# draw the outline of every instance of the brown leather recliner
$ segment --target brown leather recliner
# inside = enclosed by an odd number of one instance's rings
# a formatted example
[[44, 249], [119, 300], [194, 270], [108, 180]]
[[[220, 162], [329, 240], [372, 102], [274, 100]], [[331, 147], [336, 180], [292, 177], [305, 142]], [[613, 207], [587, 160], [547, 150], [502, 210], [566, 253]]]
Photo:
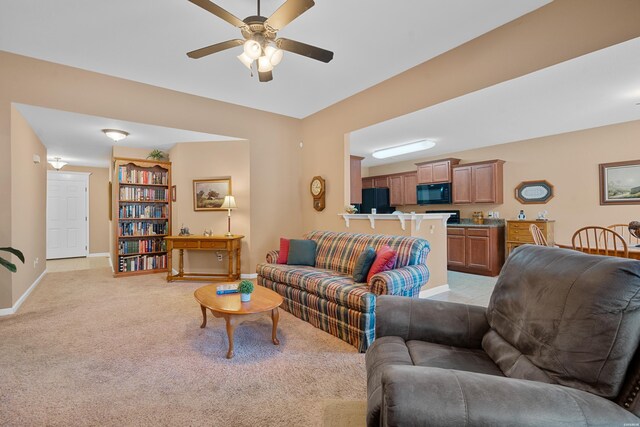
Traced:
[[565, 249], [526, 245], [516, 249], [508, 259], [496, 284], [488, 308], [453, 303], [388, 296], [379, 298], [376, 313], [376, 338], [366, 355], [368, 382], [367, 425], [532, 425], [640, 425], [640, 350], [640, 262], [627, 259], [589, 255]]

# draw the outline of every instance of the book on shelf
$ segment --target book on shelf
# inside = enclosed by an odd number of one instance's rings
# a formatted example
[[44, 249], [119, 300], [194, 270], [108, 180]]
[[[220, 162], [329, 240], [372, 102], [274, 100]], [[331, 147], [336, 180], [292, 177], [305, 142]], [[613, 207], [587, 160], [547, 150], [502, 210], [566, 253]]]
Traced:
[[147, 201], [168, 202], [168, 189], [164, 188], [151, 188], [129, 187], [120, 187], [120, 200], [131, 201]]
[[132, 169], [129, 168], [125, 165], [120, 166], [118, 175], [120, 183], [126, 184], [159, 185], [167, 185], [168, 181], [167, 172], [151, 171]]
[[119, 257], [119, 261], [118, 272], [122, 273], [127, 272], [131, 272], [161, 269], [166, 269], [167, 265], [167, 254], [163, 255], [145, 255], [123, 256]]

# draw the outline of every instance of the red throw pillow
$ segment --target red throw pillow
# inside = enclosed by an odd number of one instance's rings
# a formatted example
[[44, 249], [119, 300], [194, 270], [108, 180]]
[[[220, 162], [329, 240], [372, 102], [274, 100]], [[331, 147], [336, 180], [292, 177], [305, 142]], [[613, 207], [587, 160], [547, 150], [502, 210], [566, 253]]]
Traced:
[[370, 282], [371, 278], [376, 274], [381, 272], [390, 270], [394, 268], [397, 258], [397, 252], [392, 250], [387, 244], [377, 251], [375, 260], [368, 273], [367, 278], [367, 282]]
[[288, 257], [289, 251], [290, 243], [289, 239], [281, 238], [280, 239], [280, 248], [278, 257], [277, 262], [277, 264], [287, 264]]

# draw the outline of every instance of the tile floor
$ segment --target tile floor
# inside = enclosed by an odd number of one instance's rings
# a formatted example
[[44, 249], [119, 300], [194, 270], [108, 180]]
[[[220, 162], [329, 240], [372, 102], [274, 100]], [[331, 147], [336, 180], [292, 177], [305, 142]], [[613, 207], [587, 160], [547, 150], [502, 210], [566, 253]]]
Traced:
[[448, 271], [448, 280], [450, 291], [438, 294], [431, 297], [429, 299], [454, 302], [482, 306], [487, 306], [494, 287], [498, 277], [489, 277], [463, 273], [458, 272]]
[[109, 257], [81, 257], [79, 258], [71, 258], [51, 260], [47, 260], [46, 269], [47, 267], [47, 272], [61, 272], [68, 271], [85, 270], [97, 268], [110, 267]]
[[[488, 277], [449, 271], [448, 274], [449, 291], [432, 296], [430, 299], [483, 306], [487, 306], [496, 281], [498, 277]], [[53, 260], [47, 260], [47, 272], [58, 272], [110, 267], [109, 257], [82, 257], [80, 258], [73, 258]]]

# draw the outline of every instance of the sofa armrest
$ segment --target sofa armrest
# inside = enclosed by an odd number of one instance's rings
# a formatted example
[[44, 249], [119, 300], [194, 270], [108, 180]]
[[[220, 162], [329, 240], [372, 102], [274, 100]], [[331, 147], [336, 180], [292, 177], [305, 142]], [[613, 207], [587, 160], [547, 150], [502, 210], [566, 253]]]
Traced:
[[429, 276], [429, 272], [426, 265], [421, 264], [419, 265], [412, 265], [386, 271], [374, 275], [371, 280], [369, 285], [372, 292], [378, 295], [418, 296], [422, 286], [427, 283]]
[[279, 250], [272, 250], [268, 252], [266, 256], [266, 262], [270, 264], [276, 264], [279, 254]]
[[383, 397], [380, 425], [425, 425], [436, 426], [469, 425], [508, 425], [531, 426], [556, 425], [638, 425], [640, 418], [609, 400], [587, 392], [558, 385], [468, 372], [425, 367], [389, 366], [382, 374]]
[[484, 307], [424, 299], [418, 299], [403, 297], [379, 296], [376, 302], [376, 338], [384, 336], [398, 336], [405, 340], [419, 340], [446, 345], [468, 348], [481, 348], [482, 338], [489, 329]]

